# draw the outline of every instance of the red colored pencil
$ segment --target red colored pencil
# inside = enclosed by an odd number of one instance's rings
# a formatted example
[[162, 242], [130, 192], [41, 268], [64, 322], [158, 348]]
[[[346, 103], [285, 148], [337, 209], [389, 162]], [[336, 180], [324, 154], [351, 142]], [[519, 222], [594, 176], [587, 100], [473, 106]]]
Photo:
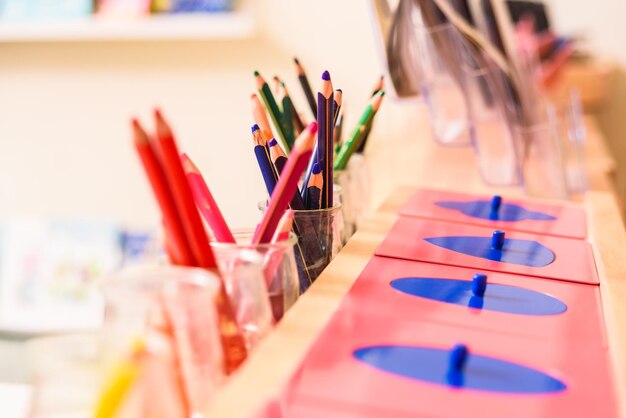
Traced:
[[256, 231], [253, 238], [253, 243], [266, 243], [271, 242], [272, 237], [283, 214], [297, 189], [298, 182], [306, 169], [312, 154], [315, 142], [315, 136], [317, 132], [317, 122], [312, 122], [300, 135], [296, 140], [287, 162], [271, 197], [266, 213]]
[[[160, 146], [164, 170], [170, 186], [176, 204], [182, 219], [184, 229], [193, 254], [196, 259], [196, 266], [217, 271], [217, 267], [215, 258], [195, 204], [179, 157], [179, 153], [171, 130], [158, 109], [155, 113], [158, 143]], [[228, 375], [238, 368], [247, 356], [247, 351], [243, 337], [238, 328], [234, 313], [227, 294], [224, 282], [221, 280], [220, 291], [216, 302], [218, 314], [218, 326], [220, 327], [222, 344], [225, 355], [225, 370]]]
[[197, 206], [213, 233], [217, 242], [228, 243], [236, 243], [235, 239], [231, 232], [200, 171], [190, 158], [184, 152], [181, 156], [182, 164], [193, 195], [194, 200]]
[[185, 233], [198, 267], [213, 269], [217, 267], [216, 261], [212, 250], [209, 244], [209, 240], [201, 220], [181, 163], [177, 146], [171, 130], [161, 113], [157, 110], [155, 115], [157, 138], [161, 151], [162, 160], [166, 175], [180, 215]]
[[136, 119], [132, 119], [132, 123], [135, 147], [138, 153], [156, 199], [161, 211], [166, 232], [166, 247], [172, 262], [179, 265], [190, 266], [196, 265], [189, 245], [188, 245], [180, 217], [177, 211], [175, 203], [164, 173], [147, 134]]

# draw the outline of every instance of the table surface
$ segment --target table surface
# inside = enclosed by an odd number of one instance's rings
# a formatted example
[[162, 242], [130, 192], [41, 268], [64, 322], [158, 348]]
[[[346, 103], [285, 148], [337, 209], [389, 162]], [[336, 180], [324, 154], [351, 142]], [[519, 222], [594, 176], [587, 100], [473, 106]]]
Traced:
[[[208, 417], [250, 417], [283, 387], [323, 328], [332, 316], [342, 299], [361, 272], [396, 219], [398, 209], [414, 191], [416, 186], [474, 193], [499, 193], [509, 197], [524, 197], [523, 189], [507, 187], [487, 187], [481, 180], [475, 167], [471, 149], [443, 148], [436, 145], [423, 127], [429, 126], [424, 113], [412, 115], [418, 128], [414, 137], [400, 134], [394, 137], [400, 139], [391, 143], [382, 140], [372, 144], [367, 153], [372, 176], [373, 203], [378, 209], [368, 217], [359, 230], [308, 291], [288, 313], [272, 334], [261, 343], [245, 365], [230, 380], [213, 401], [208, 411]], [[589, 217], [590, 239], [595, 253], [599, 271], [609, 340], [620, 394], [626, 394], [624, 387], [626, 348], [626, 306], [618, 301], [626, 300], [626, 246], [615, 243], [626, 243], [626, 238], [618, 204], [613, 192], [613, 175], [616, 166], [593, 119], [586, 118], [589, 139], [586, 146], [586, 163], [591, 191], [576, 199], [586, 204]]]

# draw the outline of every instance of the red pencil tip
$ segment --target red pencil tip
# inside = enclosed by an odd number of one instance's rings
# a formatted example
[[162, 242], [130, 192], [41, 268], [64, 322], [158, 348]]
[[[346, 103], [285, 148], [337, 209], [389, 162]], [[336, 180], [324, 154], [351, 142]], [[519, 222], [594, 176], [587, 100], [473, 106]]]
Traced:
[[253, 99], [254, 99], [258, 96], [254, 93], [252, 94], [251, 94], [250, 98]]
[[318, 129], [318, 125], [316, 121], [314, 121], [310, 123], [308, 127], [309, 131], [313, 134], [317, 133]]

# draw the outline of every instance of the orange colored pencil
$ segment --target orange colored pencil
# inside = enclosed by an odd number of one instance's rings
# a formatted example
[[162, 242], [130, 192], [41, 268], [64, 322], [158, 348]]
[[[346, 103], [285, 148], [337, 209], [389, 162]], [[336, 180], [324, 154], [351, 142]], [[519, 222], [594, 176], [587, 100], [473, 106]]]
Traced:
[[169, 255], [173, 263], [178, 265], [191, 266], [195, 265], [195, 261], [188, 245], [182, 223], [164, 173], [158, 159], [150, 142], [148, 135], [136, 119], [132, 119], [132, 124], [135, 147], [138, 153], [156, 199], [161, 211], [166, 232], [166, 247]]
[[268, 141], [274, 137], [266, 112], [265, 108], [261, 101], [256, 94], [251, 94], [251, 101], [253, 118], [255, 122], [260, 128], [265, 137]]
[[297, 190], [299, 180], [306, 169], [312, 154], [315, 143], [315, 136], [317, 132], [317, 122], [312, 122], [300, 135], [296, 140], [287, 162], [271, 197], [266, 213], [256, 231], [253, 238], [253, 243], [257, 244], [271, 242], [272, 237], [276, 230], [280, 219]]

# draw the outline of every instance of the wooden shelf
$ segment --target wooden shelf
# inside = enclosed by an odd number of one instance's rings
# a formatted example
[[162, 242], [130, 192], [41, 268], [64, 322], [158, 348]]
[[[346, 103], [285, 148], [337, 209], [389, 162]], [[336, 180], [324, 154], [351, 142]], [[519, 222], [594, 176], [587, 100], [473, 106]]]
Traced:
[[157, 41], [243, 39], [252, 36], [255, 28], [252, 16], [244, 12], [224, 12], [226, 13], [166, 15], [123, 20], [117, 19], [96, 17], [84, 20], [60, 22], [0, 22], [0, 43], [31, 42], [81, 42], [104, 41]]

